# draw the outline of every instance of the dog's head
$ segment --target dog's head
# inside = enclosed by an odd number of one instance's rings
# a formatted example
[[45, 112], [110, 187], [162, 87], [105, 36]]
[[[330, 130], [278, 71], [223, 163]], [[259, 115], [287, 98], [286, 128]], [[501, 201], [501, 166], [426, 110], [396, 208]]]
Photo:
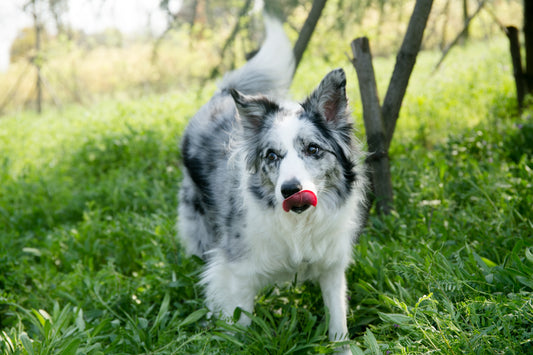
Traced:
[[341, 69], [336, 69], [325, 76], [319, 85], [302, 104], [277, 102], [263, 96], [246, 96], [234, 90], [231, 91], [239, 114], [242, 126], [242, 147], [250, 177], [248, 188], [256, 198], [272, 208], [282, 207], [285, 211], [300, 213], [317, 204], [324, 204], [330, 208], [342, 204], [349, 195], [356, 177], [354, 167], [356, 154], [351, 120], [347, 105], [345, 72]]

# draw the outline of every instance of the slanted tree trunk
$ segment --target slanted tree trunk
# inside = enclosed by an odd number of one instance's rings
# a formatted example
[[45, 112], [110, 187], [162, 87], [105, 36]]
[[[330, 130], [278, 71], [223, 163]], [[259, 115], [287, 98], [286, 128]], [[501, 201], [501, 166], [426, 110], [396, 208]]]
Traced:
[[391, 143], [402, 102], [404, 96], [407, 88], [409, 79], [415, 64], [418, 53], [420, 49], [426, 24], [433, 4], [433, 0], [417, 0], [409, 22], [408, 27], [398, 54], [396, 62], [390, 82], [384, 99], [382, 111], [387, 151]]
[[371, 60], [370, 47], [366, 38], [360, 38], [352, 41], [352, 49], [354, 57], [353, 64], [357, 72], [363, 105], [363, 113], [370, 155], [368, 162], [371, 168], [373, 188], [377, 206], [378, 213], [388, 214], [393, 208], [393, 195], [388, 152], [407, 86], [421, 46], [423, 35], [432, 6], [434, 0], [417, 0], [403, 41], [397, 57], [396, 63], [382, 108], [380, 107]]
[[298, 38], [294, 46], [293, 52], [295, 57], [295, 67], [294, 74], [301, 60], [317, 24], [327, 0], [314, 0], [309, 14], [301, 30]]

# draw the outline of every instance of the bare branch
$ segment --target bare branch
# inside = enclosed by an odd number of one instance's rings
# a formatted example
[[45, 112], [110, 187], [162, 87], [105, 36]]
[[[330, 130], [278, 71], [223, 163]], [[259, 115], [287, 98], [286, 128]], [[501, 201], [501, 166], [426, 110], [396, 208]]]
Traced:
[[433, 4], [433, 0], [417, 0], [412, 14], [410, 19], [406, 33], [398, 54], [395, 66], [383, 104], [382, 111], [383, 121], [385, 129], [387, 152], [393, 135], [403, 99], [407, 88], [409, 79], [416, 61], [417, 54], [419, 52], [428, 18]]

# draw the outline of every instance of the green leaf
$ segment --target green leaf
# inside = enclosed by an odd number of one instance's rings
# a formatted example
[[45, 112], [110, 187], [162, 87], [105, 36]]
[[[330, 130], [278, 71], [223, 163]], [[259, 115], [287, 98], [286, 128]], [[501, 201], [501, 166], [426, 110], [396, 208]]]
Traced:
[[236, 339], [235, 337], [229, 334], [222, 332], [215, 332], [214, 334], [218, 337], [230, 342], [236, 345], [241, 348], [244, 348], [244, 344]]
[[519, 282], [533, 290], [533, 280], [531, 278], [527, 278], [523, 276], [516, 276], [516, 278]]
[[385, 322], [387, 322], [400, 325], [408, 324], [412, 322], [412, 318], [408, 316], [401, 314], [386, 313], [378, 312], [379, 318]]
[[490, 268], [497, 266], [498, 265], [489, 259], [484, 257], [481, 257], [481, 258], [486, 265]]
[[533, 253], [531, 251], [532, 248], [526, 248], [525, 253], [526, 258], [529, 262], [533, 263]]
[[61, 354], [64, 355], [75, 355], [79, 346], [81, 343], [81, 339], [73, 339], [73, 340], [69, 342], [67, 346], [63, 349], [61, 350]]
[[377, 355], [381, 355], [381, 352], [379, 346], [375, 337], [371, 330], [368, 327], [367, 329], [364, 336], [365, 343], [368, 347], [371, 353], [372, 354]]
[[79, 309], [77, 316], [75, 320], [75, 323], [78, 329], [82, 332], [84, 331], [86, 327], [85, 322], [83, 317], [83, 313], [82, 309]]
[[96, 326], [96, 327], [92, 329], [90, 333], [91, 335], [91, 337], [96, 337], [107, 325], [111, 323], [110, 319], [108, 318], [103, 320]]
[[247, 316], [251, 319], [252, 323], [257, 325], [261, 328], [264, 333], [264, 336], [269, 337], [271, 337], [271, 327], [262, 317], [256, 316], [252, 314], [245, 311], [241, 311]]
[[350, 344], [350, 349], [353, 355], [364, 355], [364, 353], [362, 349], [356, 345], [354, 344]]
[[169, 304], [170, 300], [170, 296], [168, 292], [165, 295], [161, 304], [160, 309], [157, 315], [153, 325], [150, 330], [151, 333], [154, 330], [159, 326], [162, 321], [163, 317], [168, 313]]
[[[30, 312], [32, 312], [41, 327], [44, 327], [46, 320], [47, 319], [50, 319], [50, 316], [45, 312], [47, 311], [41, 310], [38, 311], [34, 309]], [[48, 318], [45, 319], [45, 316], [46, 317]]]
[[196, 322], [206, 315], [209, 311], [205, 308], [202, 308], [192, 313], [183, 320], [178, 326], [179, 327], [183, 327]]
[[485, 273], [490, 273], [490, 269], [487, 263], [485, 263], [484, 258], [483, 258], [475, 252], [472, 251], [472, 254], [474, 258], [481, 270]]
[[24, 331], [20, 336], [20, 339], [25, 349], [28, 353], [30, 355], [35, 355], [33, 346], [32, 341]]

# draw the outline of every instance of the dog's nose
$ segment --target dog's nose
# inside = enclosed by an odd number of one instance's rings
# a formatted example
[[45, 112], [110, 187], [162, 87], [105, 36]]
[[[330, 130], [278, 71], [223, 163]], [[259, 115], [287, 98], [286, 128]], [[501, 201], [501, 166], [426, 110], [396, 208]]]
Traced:
[[281, 193], [284, 198], [287, 198], [298, 192], [302, 190], [302, 186], [300, 182], [296, 179], [292, 179], [282, 184], [281, 189]]

